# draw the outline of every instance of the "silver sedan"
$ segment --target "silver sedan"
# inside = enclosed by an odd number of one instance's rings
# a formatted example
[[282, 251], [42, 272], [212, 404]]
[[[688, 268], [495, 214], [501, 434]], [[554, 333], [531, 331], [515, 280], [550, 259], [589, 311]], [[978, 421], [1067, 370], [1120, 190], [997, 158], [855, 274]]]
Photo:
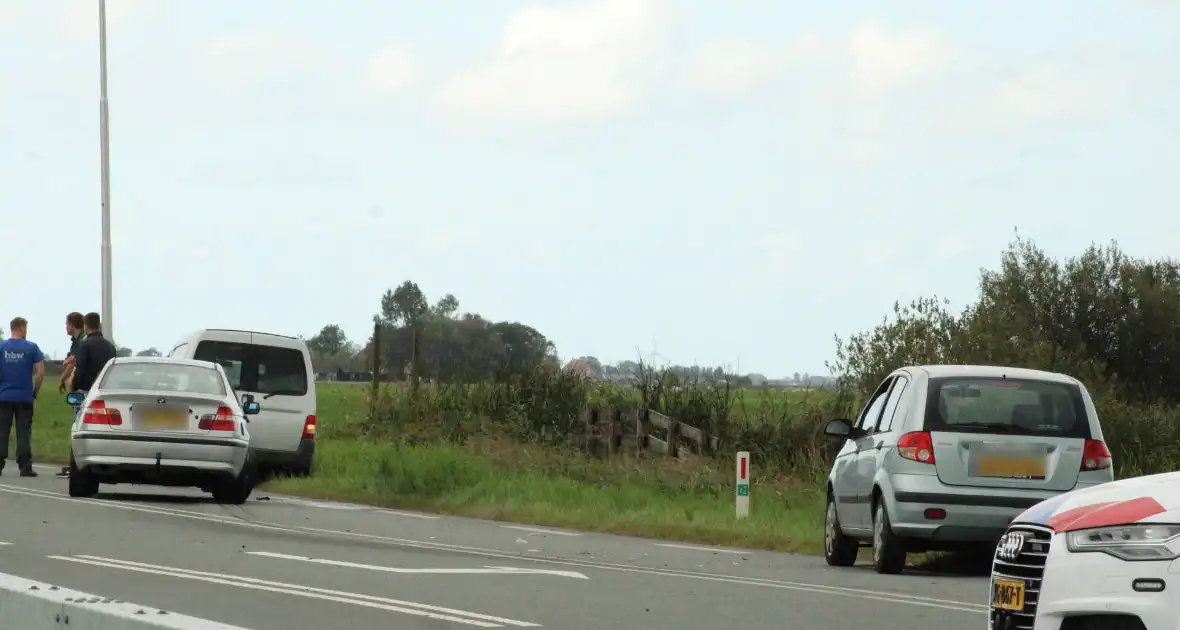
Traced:
[[125, 357], [111, 360], [98, 376], [94, 389], [69, 394], [66, 400], [78, 410], [72, 427], [69, 490], [71, 497], [91, 497], [98, 492], [100, 483], [128, 483], [178, 487], [200, 487], [221, 503], [242, 504], [249, 498], [256, 480], [250, 449], [249, 416], [259, 412], [259, 402], [239, 404], [221, 365], [207, 361], [148, 357]]

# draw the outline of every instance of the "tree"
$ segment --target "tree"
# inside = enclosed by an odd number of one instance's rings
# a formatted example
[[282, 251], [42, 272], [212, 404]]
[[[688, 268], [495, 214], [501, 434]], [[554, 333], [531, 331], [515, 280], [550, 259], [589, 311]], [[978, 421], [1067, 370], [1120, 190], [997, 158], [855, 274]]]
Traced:
[[1083, 380], [1088, 387], [1108, 389], [1125, 401], [1135, 403], [1180, 402], [1180, 362], [1173, 360], [1180, 350], [1180, 263], [1170, 259], [1154, 261], [1128, 258], [1114, 242], [1105, 247], [1091, 245], [1080, 255], [1058, 263], [1027, 240], [1017, 238], [1002, 254], [999, 269], [981, 272], [978, 301], [957, 314], [949, 311], [947, 301], [931, 298], [920, 299], [903, 308], [895, 304], [894, 317], [867, 331], [838, 342], [837, 360], [831, 367], [845, 382], [863, 389], [874, 386], [891, 370], [906, 364], [935, 363], [965, 363], [1021, 366], [1066, 373]]
[[319, 332], [306, 342], [310, 352], [328, 356], [332, 356], [337, 354], [344, 350], [348, 344], [348, 340], [344, 332], [340, 326], [332, 324], [323, 327]]
[[125, 347], [120, 346], [116, 346], [116, 357], [129, 357], [133, 355], [132, 349]]
[[[383, 366], [394, 375], [401, 374], [408, 368], [415, 383], [419, 377], [443, 381], [470, 382], [507, 379], [541, 365], [553, 366], [556, 362], [554, 345], [538, 331], [524, 324], [513, 322], [491, 322], [476, 313], [459, 313], [459, 300], [452, 294], [445, 294], [432, 305], [419, 287], [413, 281], [407, 281], [395, 288], [384, 292], [380, 301], [380, 310], [373, 320], [381, 331], [381, 354]], [[362, 352], [371, 359], [373, 349], [371, 337]]]
[[145, 357], [161, 357], [162, 353], [158, 349], [154, 347], [150, 347], [147, 349], [136, 353], [136, 356]]

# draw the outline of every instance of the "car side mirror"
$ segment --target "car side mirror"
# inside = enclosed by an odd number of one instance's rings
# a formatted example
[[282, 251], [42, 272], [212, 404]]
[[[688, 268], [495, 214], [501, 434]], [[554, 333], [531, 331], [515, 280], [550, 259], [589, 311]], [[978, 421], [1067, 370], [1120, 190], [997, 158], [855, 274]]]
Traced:
[[72, 406], [76, 406], [81, 404], [85, 397], [83, 393], [77, 392], [71, 392], [66, 395], [66, 402]]
[[846, 419], [837, 419], [829, 422], [826, 426], [824, 432], [827, 436], [836, 438], [847, 439], [851, 439], [857, 437], [858, 430], [853, 425], [851, 421]]
[[243, 411], [245, 415], [254, 415], [260, 412], [260, 403], [253, 401], [248, 401], [243, 406]]

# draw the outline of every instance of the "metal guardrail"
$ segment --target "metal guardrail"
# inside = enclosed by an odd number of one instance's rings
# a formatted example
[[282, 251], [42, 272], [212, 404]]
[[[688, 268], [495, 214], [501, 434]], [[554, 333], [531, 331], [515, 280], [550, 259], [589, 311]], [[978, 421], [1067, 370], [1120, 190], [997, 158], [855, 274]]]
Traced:
[[6, 574], [0, 573], [0, 628], [28, 630], [249, 630], [245, 628], [202, 619], [73, 590]]

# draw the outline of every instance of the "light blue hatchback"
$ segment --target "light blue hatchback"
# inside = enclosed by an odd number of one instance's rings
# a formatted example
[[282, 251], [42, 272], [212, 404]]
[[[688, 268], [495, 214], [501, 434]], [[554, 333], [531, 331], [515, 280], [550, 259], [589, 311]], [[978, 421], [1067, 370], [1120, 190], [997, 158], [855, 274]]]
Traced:
[[986, 366], [937, 365], [904, 367], [891, 373], [872, 394], [856, 420], [834, 420], [826, 426], [826, 435], [846, 440], [828, 476], [825, 527], [825, 558], [830, 566], [853, 566], [861, 546], [871, 546], [874, 569], [880, 573], [898, 573], [904, 569], [907, 553], [975, 548], [990, 554], [1013, 518], [1036, 503], [1068, 491], [1113, 481], [1113, 467], [1092, 399], [1082, 383], [1066, 375], [1027, 369]]

